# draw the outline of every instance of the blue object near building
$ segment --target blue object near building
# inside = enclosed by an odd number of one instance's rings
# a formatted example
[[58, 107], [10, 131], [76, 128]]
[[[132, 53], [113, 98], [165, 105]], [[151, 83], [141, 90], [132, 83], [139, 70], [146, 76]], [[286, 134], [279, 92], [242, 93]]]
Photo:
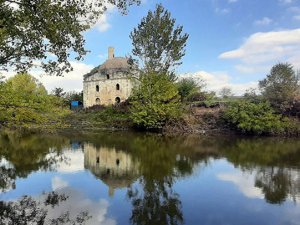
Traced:
[[82, 102], [80, 101], [71, 101], [70, 105], [70, 109], [73, 110], [81, 109], [83, 106]]

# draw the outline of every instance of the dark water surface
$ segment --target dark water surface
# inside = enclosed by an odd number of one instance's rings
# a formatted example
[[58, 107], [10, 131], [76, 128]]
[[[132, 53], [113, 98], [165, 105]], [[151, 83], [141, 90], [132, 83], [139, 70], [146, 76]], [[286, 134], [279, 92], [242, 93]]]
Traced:
[[252, 138], [214, 137], [214, 138], [190, 136], [176, 138], [128, 133], [108, 133], [81, 135], [35, 135], [7, 132], [0, 135], [0, 224], [116, 224], [198, 224], [277, 225], [300, 224], [300, 140], [290, 139], [283, 140], [266, 138], [262, 139]]

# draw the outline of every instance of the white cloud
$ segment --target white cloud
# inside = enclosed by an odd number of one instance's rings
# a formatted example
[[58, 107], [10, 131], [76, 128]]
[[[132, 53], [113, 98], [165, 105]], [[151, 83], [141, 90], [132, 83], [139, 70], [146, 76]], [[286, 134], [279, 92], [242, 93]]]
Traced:
[[230, 13], [230, 9], [228, 8], [215, 8], [215, 12], [218, 14], [226, 14]]
[[228, 0], [228, 3], [234, 3], [238, 2], [238, 0]]
[[212, 73], [204, 71], [200, 71], [193, 73], [189, 73], [181, 75], [180, 74], [180, 78], [185, 78], [189, 77], [199, 81], [201, 80], [205, 81], [206, 85], [206, 89], [209, 91], [214, 91], [218, 93], [223, 87], [230, 87], [235, 95], [240, 95], [244, 94], [245, 91], [250, 88], [257, 88], [257, 82], [239, 83], [232, 83], [231, 80], [230, 76], [226, 73], [222, 72], [216, 72]]
[[[245, 68], [249, 67], [256, 68], [261, 68], [269, 66], [281, 61], [285, 62], [286, 61], [293, 64], [296, 67], [300, 67], [300, 61], [298, 60], [300, 56], [300, 29], [295, 29], [291, 30], [266, 32], [256, 33], [247, 38], [243, 44], [237, 49], [220, 54], [218, 58], [225, 59], [235, 59], [239, 60], [244, 64], [235, 67]], [[238, 71], [243, 72], [243, 69]]]
[[[88, 212], [88, 215], [92, 217], [83, 224], [90, 225], [98, 224], [101, 225], [116, 225], [116, 221], [113, 219], [108, 217], [107, 212], [108, 214], [109, 203], [105, 199], [101, 199], [97, 201], [92, 200], [86, 197], [81, 193], [76, 191], [70, 187], [66, 187], [55, 191], [57, 194], [63, 194], [69, 197], [64, 201], [60, 202], [60, 204], [53, 207], [48, 205], [46, 208], [48, 212], [45, 221], [49, 221], [69, 211], [70, 218], [74, 218], [82, 212]], [[40, 197], [39, 197], [40, 199], [45, 196]]]
[[66, 173], [73, 173], [84, 170], [84, 155], [82, 151], [76, 150], [78, 151], [71, 150], [68, 150], [64, 151], [64, 156], [65, 156], [67, 160], [60, 163], [59, 164], [57, 167], [57, 171], [59, 172]]
[[56, 176], [52, 178], [52, 190], [56, 191], [56, 190], [64, 188], [68, 186], [68, 182], [59, 177]]
[[110, 16], [114, 11], [115, 10], [115, 6], [111, 4], [107, 4], [106, 6], [107, 10], [103, 15], [101, 15], [99, 19], [93, 27], [94, 29], [95, 27], [98, 31], [103, 32], [107, 31], [111, 26], [111, 25], [108, 20]]
[[236, 172], [232, 173], [222, 173], [217, 175], [218, 179], [222, 180], [223, 181], [228, 181], [234, 183], [238, 188], [245, 196], [249, 198], [253, 198], [264, 199], [264, 195], [262, 192], [262, 190], [256, 187], [255, 186], [255, 176], [252, 174], [248, 174], [239, 172]]
[[[65, 73], [63, 77], [45, 75], [43, 71], [39, 69], [34, 69], [29, 72], [31, 74], [35, 77], [41, 82], [42, 82], [49, 92], [55, 88], [56, 87], [60, 87], [64, 89], [66, 91], [81, 91], [83, 87], [83, 75], [89, 72], [94, 66], [82, 63], [81, 62], [71, 61], [71, 64], [74, 70], [69, 73]], [[8, 72], [4, 71], [0, 71], [6, 78], [10, 78], [17, 73], [10, 71]]]
[[262, 18], [261, 20], [257, 20], [253, 23], [256, 25], [264, 25], [262, 26], [266, 25], [270, 25], [273, 21], [273, 20], [267, 17]]
[[284, 4], [290, 4], [296, 1], [294, 0], [279, 0], [279, 3]]

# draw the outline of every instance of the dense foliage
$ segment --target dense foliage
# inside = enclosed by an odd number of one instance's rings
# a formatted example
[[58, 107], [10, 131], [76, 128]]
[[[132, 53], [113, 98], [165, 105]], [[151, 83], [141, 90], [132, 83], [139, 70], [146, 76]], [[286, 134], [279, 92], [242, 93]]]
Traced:
[[133, 90], [133, 94], [131, 100], [132, 105], [131, 110], [132, 118], [134, 123], [141, 127], [150, 129], [155, 128], [161, 128], [165, 123], [168, 119], [177, 118], [180, 114], [180, 104], [178, 92], [176, 86], [169, 78], [166, 74], [150, 73], [152, 74], [142, 74], [140, 77], [140, 84]]
[[176, 19], [172, 18], [170, 12], [165, 9], [162, 5], [157, 5], [154, 12], [149, 11], [146, 17], [144, 17], [139, 25], [131, 32], [130, 37], [132, 41], [133, 47], [132, 53], [143, 63], [143, 69], [145, 73], [150, 73], [155, 72], [164, 74], [169, 73], [170, 78], [175, 78], [174, 71], [174, 67], [180, 65], [182, 57], [185, 55], [185, 50], [188, 34], [183, 33], [183, 26], [175, 26]]
[[36, 79], [28, 74], [18, 74], [4, 82], [0, 87], [0, 122], [3, 123], [14, 125], [30, 126], [42, 124], [56, 123], [55, 125], [60, 122], [61, 117], [68, 112], [62, 108], [62, 103], [61, 99], [54, 96], [48, 95], [46, 90], [44, 86]]
[[180, 80], [179, 80], [176, 84], [178, 91], [179, 95], [181, 96], [181, 100], [183, 101], [188, 99], [193, 96], [195, 96], [195, 94], [200, 92], [200, 90], [204, 85], [202, 81], [201, 84], [197, 83], [194, 79], [190, 78], [184, 78]]
[[232, 102], [224, 112], [224, 117], [227, 122], [233, 126], [233, 128], [237, 129], [245, 133], [252, 134], [276, 134], [284, 131], [286, 126], [286, 122], [282, 120], [282, 116], [275, 114], [269, 103], [265, 102], [255, 103], [247, 101], [238, 101], [236, 102]]
[[267, 99], [277, 111], [283, 112], [287, 109], [290, 108], [293, 100], [300, 92], [300, 88], [299, 77], [294, 70], [292, 65], [287, 63], [279, 63], [272, 67], [269, 75], [264, 79], [259, 82], [259, 86], [261, 90], [263, 97]]
[[20, 72], [26, 71], [33, 66], [39, 65], [44, 69], [47, 74], [61, 75], [64, 71], [68, 72], [72, 69], [69, 58], [71, 57], [80, 60], [88, 52], [84, 47], [85, 41], [83, 37], [83, 32], [91, 27], [105, 11], [108, 4], [114, 5], [125, 12], [128, 5], [141, 2], [137, 0], [67, 0], [69, 1], [59, 0], [1, 0], [0, 5], [0, 70], [15, 69]]

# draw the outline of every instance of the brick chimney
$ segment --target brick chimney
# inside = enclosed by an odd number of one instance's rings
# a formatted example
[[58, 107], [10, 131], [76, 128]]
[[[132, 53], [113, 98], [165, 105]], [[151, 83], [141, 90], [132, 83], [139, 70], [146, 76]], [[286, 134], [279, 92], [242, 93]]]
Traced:
[[108, 59], [113, 59], [114, 57], [114, 48], [113, 47], [109, 47], [108, 50]]

